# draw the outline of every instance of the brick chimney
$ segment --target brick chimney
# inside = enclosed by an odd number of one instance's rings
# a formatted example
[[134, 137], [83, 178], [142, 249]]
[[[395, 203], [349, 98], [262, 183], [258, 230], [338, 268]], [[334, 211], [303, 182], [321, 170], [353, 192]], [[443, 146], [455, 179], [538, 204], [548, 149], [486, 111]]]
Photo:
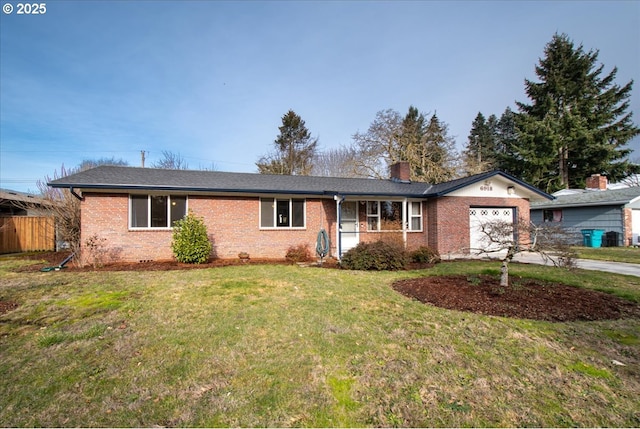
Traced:
[[586, 188], [589, 189], [602, 190], [606, 190], [608, 181], [606, 176], [602, 176], [599, 174], [593, 174], [586, 179]]
[[395, 181], [404, 182], [410, 182], [410, 166], [409, 162], [405, 161], [400, 161], [390, 166], [390, 172], [391, 180]]

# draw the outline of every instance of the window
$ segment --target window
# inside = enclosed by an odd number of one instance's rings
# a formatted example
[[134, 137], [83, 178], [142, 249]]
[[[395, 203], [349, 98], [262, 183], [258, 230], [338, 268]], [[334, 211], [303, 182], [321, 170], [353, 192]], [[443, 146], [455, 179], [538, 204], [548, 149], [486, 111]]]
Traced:
[[305, 228], [305, 199], [300, 199], [260, 198], [260, 228]]
[[[369, 231], [399, 231], [403, 229], [403, 203], [399, 201], [367, 201], [366, 205], [367, 209], [367, 226]], [[412, 201], [407, 203], [408, 210], [407, 225], [407, 230], [412, 231], [422, 231], [422, 204], [418, 201]]]
[[543, 214], [544, 222], [562, 222], [562, 210], [543, 210]]
[[186, 204], [187, 200], [186, 196], [168, 195], [130, 195], [130, 228], [170, 228], [178, 220], [182, 219], [186, 214], [187, 209]]
[[369, 231], [376, 231], [380, 229], [378, 227], [379, 223], [379, 202], [375, 201], [367, 201], [367, 225]]
[[422, 231], [422, 203], [418, 201], [409, 202], [409, 211], [410, 215], [409, 222], [409, 230], [414, 231]]

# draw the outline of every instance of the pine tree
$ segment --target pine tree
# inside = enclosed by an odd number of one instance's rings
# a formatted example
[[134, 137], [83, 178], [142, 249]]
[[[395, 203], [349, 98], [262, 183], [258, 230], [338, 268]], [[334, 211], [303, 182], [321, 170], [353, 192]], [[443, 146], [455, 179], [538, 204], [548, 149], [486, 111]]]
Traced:
[[424, 140], [423, 153], [417, 168], [421, 173], [420, 180], [426, 182], [435, 184], [444, 182], [455, 178], [458, 159], [458, 155], [455, 150], [455, 142], [453, 138], [448, 135], [448, 125], [440, 121], [436, 114], [433, 113], [425, 130]]
[[571, 187], [583, 187], [585, 178], [594, 173], [606, 174], [612, 180], [618, 180], [633, 172], [634, 167], [626, 158], [632, 150], [624, 148], [627, 142], [640, 133], [640, 129], [632, 123], [629, 102], [633, 81], [621, 87], [613, 82], [618, 70], [614, 67], [609, 74], [602, 76], [604, 65], [597, 65], [598, 51], [585, 52], [581, 44], [576, 48], [568, 36], [555, 34], [545, 49], [545, 56], [534, 69], [541, 82], [525, 81], [525, 90], [532, 104], [518, 102], [519, 112], [516, 118], [519, 140], [514, 153], [525, 180], [547, 191]]
[[496, 124], [496, 131], [495, 135], [496, 141], [496, 161], [493, 169], [504, 171], [516, 177], [524, 177], [524, 171], [522, 167], [522, 158], [517, 154], [518, 137], [518, 133], [516, 125], [516, 113], [509, 107], [507, 107]]
[[473, 122], [466, 147], [462, 152], [464, 169], [467, 174], [475, 174], [491, 170], [496, 167], [497, 158], [496, 153], [498, 120], [495, 115], [491, 115], [487, 121], [483, 114], [479, 112]]
[[274, 142], [275, 150], [273, 154], [261, 157], [256, 164], [260, 174], [304, 175], [309, 175], [313, 167], [312, 163], [316, 154], [318, 139], [312, 137], [305, 125], [305, 121], [298, 115], [293, 110], [289, 110], [282, 118], [282, 126], [279, 127], [280, 133]]

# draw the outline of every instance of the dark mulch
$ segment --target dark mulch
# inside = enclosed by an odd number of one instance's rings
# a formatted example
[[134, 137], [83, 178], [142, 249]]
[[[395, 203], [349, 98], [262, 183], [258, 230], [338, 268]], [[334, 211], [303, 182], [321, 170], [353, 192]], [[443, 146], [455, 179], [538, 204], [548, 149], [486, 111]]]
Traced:
[[500, 289], [498, 276], [480, 275], [468, 276], [457, 275], [453, 276], [435, 276], [404, 280], [393, 283], [393, 288], [404, 295], [443, 308], [489, 315], [550, 321], [556, 322], [605, 320], [632, 317], [640, 318], [640, 305], [606, 293], [566, 285], [511, 276], [511, 287]]

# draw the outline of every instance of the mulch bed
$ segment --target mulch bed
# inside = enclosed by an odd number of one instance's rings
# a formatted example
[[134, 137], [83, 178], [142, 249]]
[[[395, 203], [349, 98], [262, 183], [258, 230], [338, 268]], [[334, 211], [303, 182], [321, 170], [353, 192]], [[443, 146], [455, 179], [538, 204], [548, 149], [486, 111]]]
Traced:
[[[199, 264], [191, 264], [181, 263], [175, 260], [144, 261], [136, 262], [122, 262], [110, 263], [99, 266], [90, 266], [80, 267], [75, 265], [73, 260], [66, 264], [64, 268], [65, 271], [157, 271], [201, 269], [230, 266], [265, 264], [270, 264], [291, 265], [296, 263], [283, 259], [278, 260], [272, 259], [267, 259], [251, 258], [247, 260], [242, 260], [238, 258], [232, 259], [212, 259], [205, 263]], [[56, 266], [60, 264], [69, 254], [69, 252], [41, 252], [23, 256], [24, 259], [39, 260], [46, 261], [41, 264], [36, 264], [24, 267], [18, 270], [21, 272], [31, 272], [40, 271], [42, 268]], [[328, 268], [338, 268], [336, 260], [332, 259], [325, 259], [323, 263], [323, 267]], [[310, 266], [316, 266], [315, 262], [307, 264]]]
[[555, 283], [545, 282], [511, 276], [511, 287], [500, 289], [498, 276], [480, 275], [466, 276], [460, 275], [427, 277], [398, 281], [393, 284], [393, 288], [404, 295], [429, 304], [448, 309], [498, 316], [550, 321], [555, 322], [604, 320], [632, 317], [640, 318], [640, 305], [606, 293]]

